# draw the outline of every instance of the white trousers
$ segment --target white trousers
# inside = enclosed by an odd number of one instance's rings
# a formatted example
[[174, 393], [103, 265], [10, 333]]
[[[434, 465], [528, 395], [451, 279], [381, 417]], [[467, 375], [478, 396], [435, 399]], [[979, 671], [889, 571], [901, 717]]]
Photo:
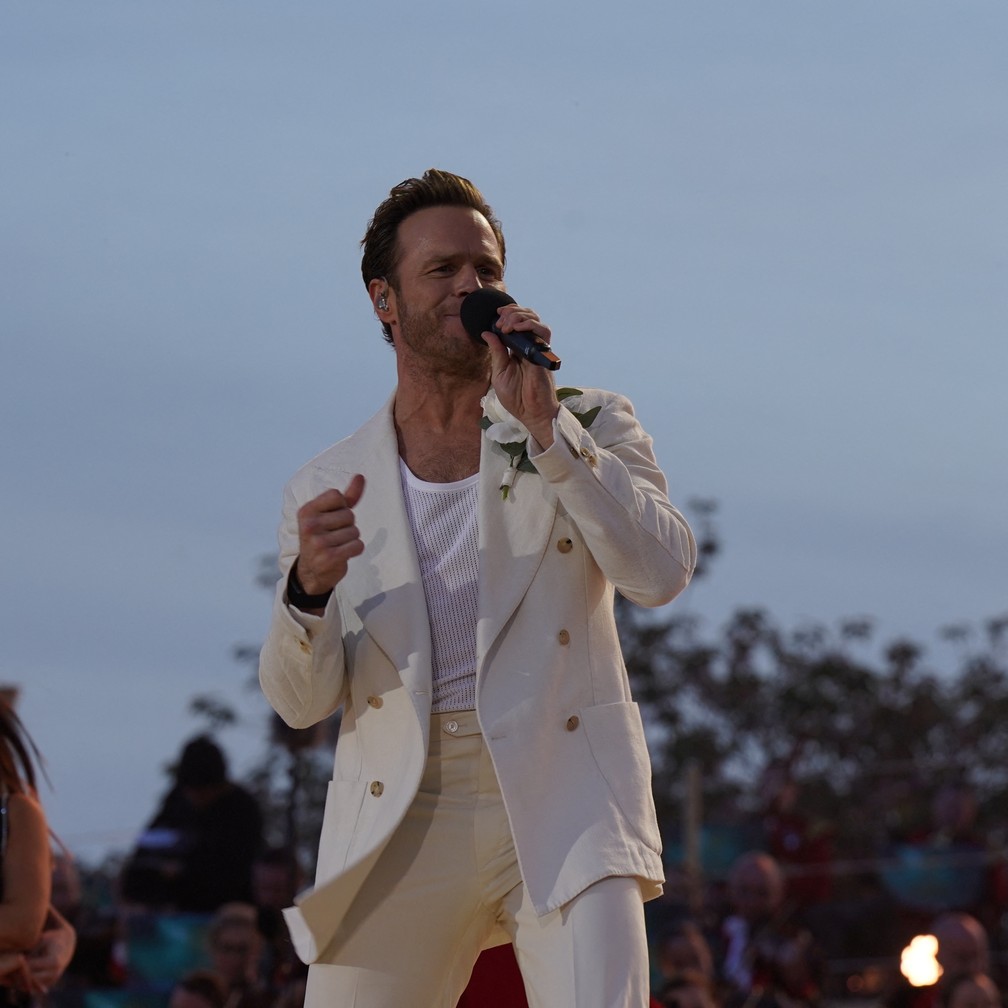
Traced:
[[537, 918], [521, 879], [510, 830], [493, 767], [473, 712], [436, 715], [432, 718], [430, 750], [419, 792], [406, 818], [380, 858], [340, 928], [330, 964], [315, 964], [309, 968], [305, 1008], [454, 1008], [467, 983], [478, 954], [489, 936], [500, 927], [512, 940], [531, 1008], [647, 1008], [649, 997], [647, 944], [639, 885], [635, 878], [615, 877], [600, 880], [558, 910]]

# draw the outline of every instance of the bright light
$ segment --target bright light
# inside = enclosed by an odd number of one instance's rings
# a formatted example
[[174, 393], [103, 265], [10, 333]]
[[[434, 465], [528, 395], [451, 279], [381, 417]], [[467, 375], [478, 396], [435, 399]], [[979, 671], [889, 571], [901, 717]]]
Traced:
[[913, 938], [908, 946], [901, 952], [900, 967], [901, 973], [914, 987], [930, 986], [936, 983], [943, 971], [936, 958], [938, 947], [937, 937], [930, 935], [920, 935]]

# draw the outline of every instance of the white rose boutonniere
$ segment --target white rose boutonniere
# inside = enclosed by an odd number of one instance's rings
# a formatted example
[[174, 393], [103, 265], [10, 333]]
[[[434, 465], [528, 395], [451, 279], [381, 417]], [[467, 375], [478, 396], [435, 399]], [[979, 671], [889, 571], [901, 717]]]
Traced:
[[[529, 431], [500, 404], [495, 392], [492, 388], [481, 401], [483, 412], [481, 426], [487, 436], [510, 456], [510, 463], [500, 488], [502, 499], [507, 500], [518, 471], [535, 472], [535, 468], [528, 456], [528, 445]], [[585, 412], [578, 412], [572, 408], [573, 404], [568, 402], [567, 408], [586, 430], [594, 420], [601, 407], [597, 406]], [[557, 401], [561, 402], [583, 394], [581, 390], [569, 387], [556, 389]]]

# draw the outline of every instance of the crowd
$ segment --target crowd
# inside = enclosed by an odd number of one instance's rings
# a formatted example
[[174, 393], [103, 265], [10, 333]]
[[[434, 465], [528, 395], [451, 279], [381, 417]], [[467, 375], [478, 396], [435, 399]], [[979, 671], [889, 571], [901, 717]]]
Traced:
[[[0, 912], [0, 980], [7, 1003], [72, 1008], [301, 1008], [307, 970], [293, 952], [282, 913], [307, 880], [291, 850], [265, 846], [259, 807], [250, 793], [229, 778], [223, 752], [206, 736], [186, 743], [175, 766], [173, 784], [123, 865], [109, 902], [87, 896], [71, 855], [50, 837], [36, 789], [37, 753], [9, 703], [0, 700], [0, 820], [3, 860]], [[928, 898], [909, 898], [905, 878], [885, 887], [882, 870], [869, 872], [878, 885], [866, 885], [864, 871], [851, 875], [834, 857], [828, 835], [802, 817], [786, 767], [772, 765], [764, 776], [765, 799], [757, 819], [759, 847], [737, 855], [726, 872], [698, 878], [683, 866], [671, 866], [664, 896], [646, 905], [652, 960], [652, 1008], [816, 1008], [823, 1003], [850, 1000], [891, 1008], [999, 1008], [1002, 1002], [1002, 916], [1007, 905], [999, 862], [987, 856], [959, 862], [958, 889], [933, 870]], [[947, 851], [981, 851], [970, 790], [958, 782], [936, 789], [931, 828], [901, 839]], [[526, 1008], [521, 979], [510, 946], [501, 946], [482, 955], [458, 1008]], [[915, 934], [931, 934], [936, 943], [932, 975], [912, 984], [899, 970], [901, 952]]]
[[[936, 781], [927, 824], [883, 831], [884, 842], [869, 858], [840, 857], [833, 848], [833, 830], [802, 815], [797, 785], [787, 763], [774, 763], [764, 772], [755, 811], [736, 833], [757, 848], [738, 853], [720, 879], [708, 875], [703, 885], [687, 871], [674, 878], [663, 897], [648, 906], [655, 970], [655, 1004], [694, 1008], [812, 1008], [825, 1002], [854, 1001], [891, 1008], [991, 1008], [1002, 1003], [1007, 892], [1002, 855], [977, 827], [977, 804], [971, 787], [961, 779]], [[931, 936], [933, 947], [916, 942], [916, 936]]]

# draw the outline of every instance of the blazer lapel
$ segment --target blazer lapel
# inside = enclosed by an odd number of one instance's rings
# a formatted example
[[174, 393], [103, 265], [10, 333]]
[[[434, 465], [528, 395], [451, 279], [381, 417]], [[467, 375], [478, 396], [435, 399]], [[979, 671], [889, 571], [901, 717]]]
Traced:
[[415, 545], [403, 502], [398, 447], [392, 416], [393, 395], [384, 408], [344, 443], [338, 470], [320, 467], [319, 478], [341, 489], [355, 472], [364, 473], [367, 482], [354, 516], [366, 549], [348, 565], [347, 597], [355, 600], [356, 611], [365, 629], [400, 672], [407, 689], [431, 692], [431, 645], [427, 609]]
[[481, 450], [479, 505], [479, 592], [477, 634], [477, 659], [480, 667], [488, 651], [527, 591], [542, 560], [556, 513], [556, 499], [547, 489], [544, 481], [535, 472], [518, 472], [506, 500], [502, 499], [500, 487], [509, 464], [509, 457], [488, 438], [484, 437]]
[[[347, 591], [367, 632], [398, 668], [408, 689], [430, 692], [432, 655], [428, 614], [415, 545], [403, 502], [397, 441], [392, 416], [394, 393], [383, 409], [342, 444], [338, 466], [318, 465], [316, 494], [329, 485], [342, 489], [356, 471], [364, 474], [368, 483], [354, 515], [366, 549], [349, 563]], [[558, 502], [535, 472], [519, 472], [506, 501], [499, 490], [509, 464], [509, 456], [484, 436], [481, 447], [478, 523], [479, 529], [477, 659], [479, 666], [527, 591], [543, 558]]]

